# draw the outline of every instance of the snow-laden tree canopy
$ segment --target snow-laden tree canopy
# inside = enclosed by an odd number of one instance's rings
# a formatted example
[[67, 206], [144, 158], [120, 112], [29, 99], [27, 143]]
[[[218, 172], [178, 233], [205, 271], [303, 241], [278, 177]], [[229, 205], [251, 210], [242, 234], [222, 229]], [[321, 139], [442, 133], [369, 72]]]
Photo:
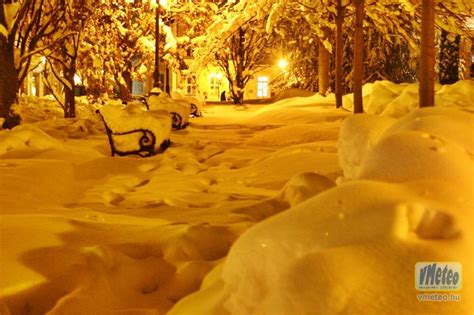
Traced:
[[36, 1], [28, 0], [20, 0], [7, 3], [0, 1], [0, 58], [1, 62], [0, 71], [0, 116], [6, 119], [5, 127], [10, 127], [19, 123], [17, 116], [11, 112], [12, 105], [16, 102], [17, 94], [22, 83], [29, 71], [37, 66], [31, 63], [34, 56], [48, 49], [70, 33], [64, 23], [66, 8], [70, 2], [61, 0], [53, 0], [49, 1], [41, 0]]
[[[335, 20], [339, 13], [336, 1], [325, 0], [317, 1], [296, 1], [292, 0], [260, 1], [241, 0], [243, 1], [233, 2], [215, 18], [207, 33], [211, 35], [202, 40], [196, 54], [196, 69], [207, 63], [214, 56], [209, 52], [223, 47], [223, 42], [240, 27], [258, 20], [265, 24], [264, 33], [273, 35], [277, 41], [272, 44], [289, 58], [290, 79], [285, 78], [289, 83], [309, 77], [311, 81], [304, 83], [302, 87], [310, 88], [316, 81], [314, 70], [317, 63], [316, 45], [320, 43], [334, 54]], [[365, 81], [372, 81], [376, 79], [390, 79], [396, 81], [414, 80], [419, 50], [420, 18], [421, 2], [412, 0], [365, 1], [365, 61], [366, 72], [371, 74]], [[437, 1], [437, 25], [452, 34], [466, 34], [466, 21], [473, 11], [473, 3], [465, 0]], [[341, 3], [344, 22], [345, 70], [346, 86], [350, 86], [352, 66], [351, 62], [354, 7], [352, 1], [344, 0]]]
[[164, 59], [177, 69], [184, 70], [188, 69], [188, 65], [185, 63], [185, 59], [190, 56], [193, 50], [198, 46], [206, 32], [208, 27], [213, 21], [219, 9], [217, 5], [211, 2], [201, 2], [187, 1], [183, 3], [177, 2], [170, 4], [165, 13], [165, 21], [168, 23], [163, 23], [166, 35], [166, 44], [164, 48]]
[[79, 70], [85, 82], [96, 97], [105, 92], [111, 92], [110, 88], [113, 86], [117, 87], [121, 98], [127, 99], [131, 89], [132, 77], [144, 79], [148, 73], [153, 59], [154, 45], [154, 33], [155, 17], [153, 8], [148, 2], [131, 2], [124, 0], [119, 1], [103, 1], [97, 5], [97, 10], [85, 30], [84, 39], [81, 43], [80, 52]]

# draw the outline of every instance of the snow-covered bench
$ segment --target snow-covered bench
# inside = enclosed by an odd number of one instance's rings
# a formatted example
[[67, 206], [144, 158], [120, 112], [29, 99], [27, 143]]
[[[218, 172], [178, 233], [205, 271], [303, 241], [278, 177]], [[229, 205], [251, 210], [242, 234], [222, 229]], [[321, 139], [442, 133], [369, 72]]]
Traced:
[[163, 110], [168, 111], [172, 118], [172, 127], [176, 129], [182, 129], [189, 125], [190, 109], [188, 105], [178, 102], [174, 100], [167, 94], [156, 88], [154, 88], [151, 92], [146, 104], [148, 109], [153, 110]]
[[168, 112], [160, 110], [143, 111], [138, 104], [131, 103], [125, 108], [115, 105], [107, 105], [96, 111], [103, 121], [107, 134], [111, 150], [112, 156], [119, 155], [119, 156], [136, 155], [143, 157], [151, 156], [165, 151], [170, 144], [171, 118]]
[[178, 90], [174, 90], [171, 94], [171, 98], [175, 101], [179, 103], [181, 103], [190, 108], [190, 116], [193, 117], [198, 117], [202, 116], [203, 109], [205, 102], [198, 99], [197, 97], [185, 95], [180, 91]]

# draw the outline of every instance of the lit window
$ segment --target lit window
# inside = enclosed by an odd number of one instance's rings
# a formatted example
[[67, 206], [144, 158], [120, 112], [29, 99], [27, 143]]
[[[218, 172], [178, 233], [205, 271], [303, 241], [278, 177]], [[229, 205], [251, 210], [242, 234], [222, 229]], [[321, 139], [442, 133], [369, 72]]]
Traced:
[[262, 98], [268, 97], [268, 77], [258, 77], [257, 80], [257, 97]]
[[220, 84], [219, 79], [216, 73], [214, 73], [214, 72], [210, 74], [209, 79], [209, 86], [211, 90], [216, 90], [218, 89]]
[[186, 78], [186, 94], [189, 95], [196, 95], [196, 76], [194, 75], [188, 75]]

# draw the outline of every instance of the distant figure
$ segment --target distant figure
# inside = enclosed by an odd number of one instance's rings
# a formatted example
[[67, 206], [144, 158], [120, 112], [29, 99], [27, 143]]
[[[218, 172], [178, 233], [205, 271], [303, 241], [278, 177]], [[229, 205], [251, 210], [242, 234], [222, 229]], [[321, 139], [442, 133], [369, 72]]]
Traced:
[[222, 101], [226, 101], [226, 91], [223, 91], [220, 96], [220, 100]]

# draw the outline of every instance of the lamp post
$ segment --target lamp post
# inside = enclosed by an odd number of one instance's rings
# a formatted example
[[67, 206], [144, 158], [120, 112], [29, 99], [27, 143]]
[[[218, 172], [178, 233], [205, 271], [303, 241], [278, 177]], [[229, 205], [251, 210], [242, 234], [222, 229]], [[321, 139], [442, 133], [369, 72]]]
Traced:
[[159, 62], [159, 45], [160, 29], [159, 25], [160, 15], [160, 1], [158, 0], [156, 1], [155, 18], [155, 62], [154, 66], [153, 83], [153, 87], [156, 88], [162, 88], [160, 87], [161, 83], [160, 81]]

